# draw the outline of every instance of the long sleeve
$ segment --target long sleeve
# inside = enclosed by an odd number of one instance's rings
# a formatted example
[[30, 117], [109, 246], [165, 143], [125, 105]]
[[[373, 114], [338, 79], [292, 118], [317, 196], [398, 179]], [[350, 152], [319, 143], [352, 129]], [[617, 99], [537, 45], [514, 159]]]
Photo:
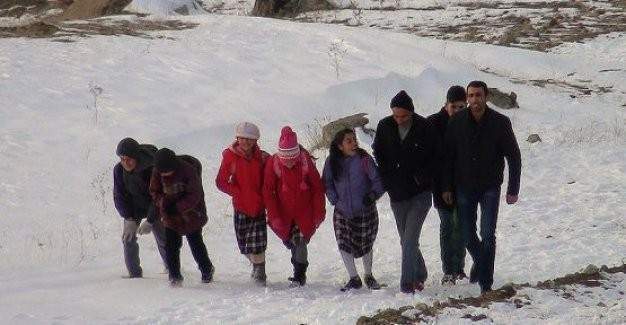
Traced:
[[[184, 212], [194, 208], [199, 204], [202, 199], [202, 193], [203, 195], [201, 179], [195, 170], [188, 171], [188, 176], [186, 185], [185, 190], [176, 202], [176, 207], [179, 212], [184, 213]], [[194, 167], [189, 167], [192, 169]]]
[[312, 159], [307, 159], [309, 166], [309, 171], [307, 175], [309, 183], [311, 187], [312, 195], [312, 203], [314, 220], [316, 227], [322, 223], [325, 218], [325, 198], [324, 200], [325, 189], [318, 171]]
[[365, 159], [367, 159], [367, 175], [369, 178], [372, 185], [372, 191], [374, 195], [375, 200], [378, 200], [385, 192], [385, 190], [379, 173], [378, 168], [373, 158], [368, 155]]
[[130, 199], [130, 194], [126, 190], [124, 186], [123, 177], [123, 167], [118, 163], [114, 168], [113, 173], [114, 179], [113, 194], [114, 204], [118, 212], [122, 218], [126, 219], [130, 219], [134, 218], [133, 211], [132, 201]]
[[454, 169], [456, 157], [456, 145], [454, 120], [451, 120], [445, 132], [443, 148], [444, 151], [442, 155], [443, 157], [443, 168], [440, 173], [442, 182], [441, 183], [441, 192], [454, 192], [454, 181], [455, 169]]
[[332, 205], [336, 205], [338, 201], [338, 195], [336, 190], [330, 162], [330, 157], [326, 159], [322, 176], [326, 190], [326, 196]]
[[502, 147], [503, 152], [508, 164], [509, 178], [507, 192], [508, 195], [519, 195], [521, 172], [521, 156], [519, 146], [515, 137], [510, 120], [506, 119], [506, 122], [504, 126], [504, 133], [502, 139], [503, 142]]
[[277, 177], [273, 169], [273, 156], [266, 161], [264, 172], [263, 195], [264, 202], [267, 212], [268, 225], [278, 234], [282, 229], [282, 221], [279, 208], [277, 195], [278, 187], [279, 186]]
[[150, 194], [157, 209], [163, 207], [162, 203], [164, 196], [160, 176], [155, 167], [152, 172], [150, 181], [149, 190]]

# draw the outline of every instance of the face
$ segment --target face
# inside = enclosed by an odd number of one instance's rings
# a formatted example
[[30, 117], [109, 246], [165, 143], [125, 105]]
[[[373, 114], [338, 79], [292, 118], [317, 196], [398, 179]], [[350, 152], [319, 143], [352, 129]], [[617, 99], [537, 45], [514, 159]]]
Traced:
[[472, 112], [482, 112], [486, 107], [486, 93], [482, 87], [469, 87], [467, 90], [467, 96], [468, 104]]
[[358, 146], [355, 133], [349, 133], [344, 136], [343, 140], [338, 146], [342, 153], [347, 156], [351, 156], [355, 154]]
[[402, 126], [407, 124], [410, 120], [413, 113], [403, 108], [397, 107], [393, 107], [392, 110], [393, 117], [397, 124]]
[[281, 159], [282, 164], [286, 167], [290, 169], [294, 167], [296, 163], [296, 159]]
[[130, 171], [134, 170], [137, 164], [137, 160], [128, 156], [120, 156], [120, 162], [122, 166], [126, 171], [130, 172]]
[[450, 102], [446, 103], [446, 107], [445, 108], [449, 116], [451, 116], [463, 109], [467, 106], [465, 101], [459, 100], [460, 101]]
[[237, 139], [238, 143], [242, 150], [243, 150], [246, 152], [251, 152], [253, 147], [256, 145], [257, 141], [256, 139], [250, 139], [238, 137]]

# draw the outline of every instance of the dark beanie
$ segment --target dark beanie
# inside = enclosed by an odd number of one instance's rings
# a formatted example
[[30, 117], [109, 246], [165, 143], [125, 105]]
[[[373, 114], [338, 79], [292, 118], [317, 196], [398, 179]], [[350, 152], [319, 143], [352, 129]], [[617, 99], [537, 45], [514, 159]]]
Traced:
[[135, 140], [131, 138], [125, 138], [120, 141], [117, 146], [116, 153], [119, 156], [127, 156], [132, 158], [137, 159], [139, 155], [139, 143]]
[[464, 88], [460, 86], [456, 85], [449, 88], [446, 97], [447, 103], [450, 103], [458, 101], [466, 101], [467, 97], [466, 96], [466, 92]]
[[413, 102], [411, 98], [406, 92], [405, 90], [402, 90], [392, 98], [390, 105], [391, 108], [397, 107], [402, 108], [411, 112], [415, 111], [414, 110]]
[[171, 150], [167, 148], [162, 148], [156, 152], [155, 157], [155, 167], [158, 172], [169, 172], [175, 170], [177, 166], [177, 159], [175, 153]]

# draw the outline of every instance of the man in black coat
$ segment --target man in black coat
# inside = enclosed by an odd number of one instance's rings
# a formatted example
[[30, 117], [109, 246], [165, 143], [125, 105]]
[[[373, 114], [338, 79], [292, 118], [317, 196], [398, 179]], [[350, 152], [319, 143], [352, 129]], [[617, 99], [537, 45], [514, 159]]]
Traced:
[[422, 290], [427, 277], [427, 270], [419, 246], [419, 238], [422, 225], [432, 204], [431, 191], [432, 181], [439, 159], [439, 138], [430, 122], [423, 117], [415, 113], [412, 100], [404, 90], [398, 93], [392, 100], [390, 106], [393, 114], [381, 120], [378, 125], [373, 145], [374, 155], [378, 165], [383, 183], [390, 197], [392, 210], [394, 214], [402, 246], [402, 272], [400, 284], [402, 292], [411, 293]]
[[[155, 207], [149, 192], [150, 179], [154, 163], [155, 146], [145, 144], [141, 145], [135, 140], [131, 138], [125, 138], [119, 142], [115, 153], [121, 158], [114, 168], [114, 184], [113, 193], [115, 206], [124, 221], [122, 240], [124, 247], [124, 254], [125, 262], [130, 278], [143, 277], [139, 256], [139, 247], [137, 243], [137, 233], [142, 234], [153, 232], [159, 252], [165, 264], [165, 230], [156, 215]], [[147, 220], [141, 222], [142, 218]]]
[[[445, 137], [445, 162], [443, 198], [448, 205], [456, 202], [463, 232], [463, 239], [474, 261], [470, 275], [470, 282], [479, 282], [482, 293], [490, 291], [492, 286], [496, 244], [495, 232], [500, 198], [500, 188], [503, 181], [504, 160], [507, 159], [509, 175], [506, 202], [512, 204], [517, 203], [520, 183], [521, 165], [520, 151], [509, 118], [488, 107], [486, 103], [488, 92], [487, 85], [481, 81], [471, 81], [466, 89], [469, 108], [456, 114], [450, 119]], [[481, 208], [480, 229], [480, 240], [476, 234], [477, 208], [479, 204]]]
[[[435, 177], [433, 185], [433, 199], [434, 205], [438, 212], [440, 219], [440, 247], [443, 273], [442, 284], [454, 284], [456, 280], [465, 278], [464, 268], [466, 252], [462, 239], [460, 223], [458, 219], [458, 212], [455, 206], [446, 204], [443, 200], [442, 195], [442, 177], [443, 167]], [[433, 114], [427, 118], [432, 124], [436, 130], [442, 142], [442, 144], [450, 117], [466, 107], [466, 90], [461, 86], [453, 86], [448, 89], [446, 97], [446, 102], [439, 112]]]

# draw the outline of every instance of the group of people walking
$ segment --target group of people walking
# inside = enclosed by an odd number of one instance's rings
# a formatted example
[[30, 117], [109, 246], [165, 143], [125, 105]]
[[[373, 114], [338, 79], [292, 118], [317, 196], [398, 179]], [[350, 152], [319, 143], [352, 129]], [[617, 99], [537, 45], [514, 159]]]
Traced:
[[[495, 256], [495, 231], [505, 158], [508, 162], [509, 178], [506, 200], [509, 205], [517, 201], [521, 168], [520, 153], [509, 119], [486, 105], [488, 89], [484, 82], [474, 80], [466, 88], [454, 86], [449, 89], [444, 107], [437, 113], [425, 118], [414, 112], [412, 98], [402, 90], [391, 101], [392, 114], [379, 122], [372, 147], [374, 156], [359, 147], [354, 129], [344, 129], [335, 134], [321, 176], [310, 153], [299, 144], [296, 133], [288, 126], [282, 128], [276, 153], [272, 155], [259, 148], [260, 128], [249, 122], [238, 123], [235, 129], [235, 141], [223, 151], [223, 158], [215, 182], [218, 189], [232, 197], [234, 229], [239, 250], [252, 264], [251, 277], [256, 284], [266, 284], [265, 257], [268, 224], [290, 252], [293, 274], [289, 279], [293, 286], [305, 286], [308, 264], [308, 244], [326, 216], [325, 196], [334, 207], [333, 223], [336, 242], [349, 277], [341, 291], [366, 287], [375, 290], [381, 287], [372, 273], [373, 248], [379, 225], [376, 203], [387, 191], [395, 219], [402, 251], [400, 290], [407, 293], [423, 290], [428, 274], [419, 246], [421, 229], [433, 201], [440, 215], [440, 241], [445, 285], [466, 277], [464, 267], [466, 247], [474, 262], [470, 272], [470, 282], [479, 282], [482, 292], [491, 291]], [[184, 281], [180, 271], [180, 252], [182, 236], [186, 237], [204, 282], [212, 282], [214, 269], [203, 241], [202, 229], [208, 220], [201, 178], [202, 165], [195, 157], [177, 154], [166, 148], [159, 149], [127, 138], [120, 141], [116, 149], [121, 161], [114, 167], [114, 199], [116, 208], [124, 219], [122, 240], [129, 277], [143, 277], [138, 254], [137, 234], [153, 233], [161, 256], [168, 271], [170, 284], [177, 287]], [[480, 240], [476, 232], [477, 205], [481, 205]], [[359, 275], [354, 262], [362, 258], [364, 273], [362, 279]]]

